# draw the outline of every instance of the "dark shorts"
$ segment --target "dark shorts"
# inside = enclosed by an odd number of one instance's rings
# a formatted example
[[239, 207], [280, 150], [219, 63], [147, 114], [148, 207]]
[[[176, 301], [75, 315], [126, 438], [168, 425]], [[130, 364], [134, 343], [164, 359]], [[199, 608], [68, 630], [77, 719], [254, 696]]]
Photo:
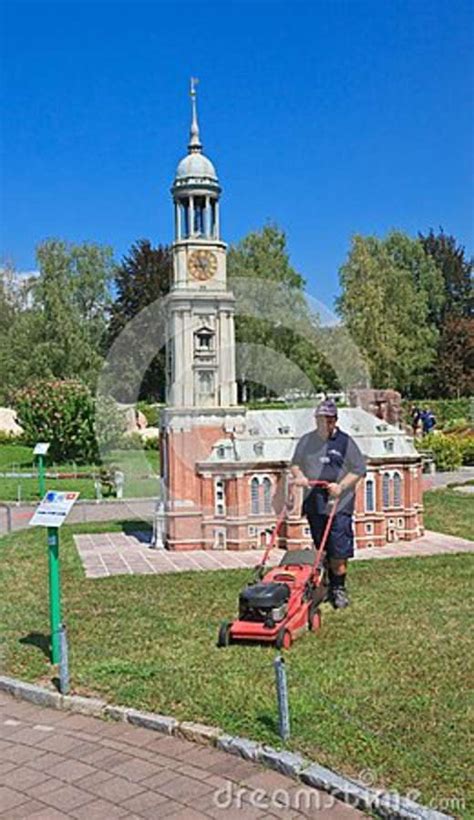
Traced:
[[[335, 515], [328, 537], [325, 548], [329, 558], [344, 559], [352, 558], [354, 554], [354, 539], [352, 521], [352, 516], [344, 514]], [[327, 521], [327, 516], [321, 515], [308, 511], [307, 515], [312, 537], [317, 549], [320, 545]]]

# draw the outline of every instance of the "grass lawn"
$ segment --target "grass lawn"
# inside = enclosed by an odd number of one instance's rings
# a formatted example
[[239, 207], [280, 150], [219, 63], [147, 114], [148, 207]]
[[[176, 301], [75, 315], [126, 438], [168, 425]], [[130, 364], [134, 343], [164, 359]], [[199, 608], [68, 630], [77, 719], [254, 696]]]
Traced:
[[[292, 718], [292, 739], [288, 746], [353, 777], [370, 769], [377, 785], [406, 792], [417, 790], [420, 801], [437, 803], [455, 797], [467, 799], [468, 753], [468, 670], [470, 637], [467, 604], [470, 594], [469, 570], [474, 564], [473, 555], [451, 555], [422, 558], [358, 562], [351, 567], [352, 608], [339, 614], [325, 607], [321, 633], [303, 636], [286, 656]], [[217, 650], [215, 643], [219, 621], [235, 614], [239, 591], [251, 576], [249, 570], [160, 576], [123, 576], [87, 581], [72, 541], [72, 532], [122, 529], [120, 524], [63, 527], [61, 545], [64, 617], [69, 629], [72, 686], [77, 693], [99, 695], [110, 701], [217, 725], [231, 732], [279, 745], [273, 668], [274, 648], [253, 645]], [[50, 681], [54, 673], [43, 650], [48, 630], [46, 539], [44, 532], [26, 531], [0, 539], [0, 581], [5, 592], [0, 601], [0, 636], [4, 673], [31, 681]]]
[[[159, 454], [157, 450], [124, 450], [110, 453], [110, 464], [119, 464], [125, 475], [124, 496], [129, 498], [144, 497], [156, 497], [158, 493], [158, 485], [157, 478], [148, 476], [159, 475]], [[13, 478], [0, 477], [0, 501], [38, 501], [38, 479], [20, 476]], [[32, 455], [32, 448], [16, 444], [0, 445], [0, 472], [23, 472], [30, 473], [36, 470]], [[48, 478], [46, 483], [47, 489], [76, 491], [81, 493], [81, 499], [96, 499], [94, 481], [90, 478], [58, 479]], [[46, 460], [46, 470], [52, 472], [98, 473], [100, 468], [96, 465], [78, 465], [71, 463], [51, 464]]]
[[448, 489], [443, 490], [433, 490], [424, 494], [424, 522], [427, 529], [466, 538], [474, 541], [474, 495], [467, 495]]

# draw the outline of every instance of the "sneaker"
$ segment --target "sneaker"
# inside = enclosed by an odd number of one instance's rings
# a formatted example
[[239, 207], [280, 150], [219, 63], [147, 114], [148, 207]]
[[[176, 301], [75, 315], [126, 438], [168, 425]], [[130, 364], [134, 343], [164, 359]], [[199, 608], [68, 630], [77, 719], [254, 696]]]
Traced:
[[350, 605], [350, 602], [346, 591], [344, 587], [335, 587], [330, 590], [330, 599], [332, 604], [335, 609], [345, 608]]

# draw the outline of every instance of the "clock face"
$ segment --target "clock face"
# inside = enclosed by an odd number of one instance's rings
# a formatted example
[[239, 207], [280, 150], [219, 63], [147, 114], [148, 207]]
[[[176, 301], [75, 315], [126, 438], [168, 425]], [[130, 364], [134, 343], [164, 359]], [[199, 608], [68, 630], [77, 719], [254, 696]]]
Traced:
[[202, 250], [195, 250], [190, 254], [188, 262], [188, 269], [191, 275], [196, 279], [203, 281], [212, 278], [217, 270], [217, 257], [211, 250], [200, 249]]

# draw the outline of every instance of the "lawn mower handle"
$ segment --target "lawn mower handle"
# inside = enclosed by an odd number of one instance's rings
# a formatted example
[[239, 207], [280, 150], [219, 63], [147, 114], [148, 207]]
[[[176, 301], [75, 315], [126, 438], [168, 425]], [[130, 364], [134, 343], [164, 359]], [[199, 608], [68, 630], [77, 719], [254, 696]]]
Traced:
[[[265, 550], [264, 554], [260, 563], [256, 568], [257, 577], [261, 578], [269, 554], [275, 545], [282, 525], [287, 513], [291, 510], [293, 505], [289, 506], [286, 502], [279, 515], [274, 529], [271, 535], [270, 541]], [[324, 549], [338, 504], [338, 499], [336, 498], [329, 516], [317, 553], [315, 563], [315, 569], [319, 564], [320, 558]], [[319, 486], [326, 489], [330, 482], [319, 480], [308, 480], [308, 486]]]

